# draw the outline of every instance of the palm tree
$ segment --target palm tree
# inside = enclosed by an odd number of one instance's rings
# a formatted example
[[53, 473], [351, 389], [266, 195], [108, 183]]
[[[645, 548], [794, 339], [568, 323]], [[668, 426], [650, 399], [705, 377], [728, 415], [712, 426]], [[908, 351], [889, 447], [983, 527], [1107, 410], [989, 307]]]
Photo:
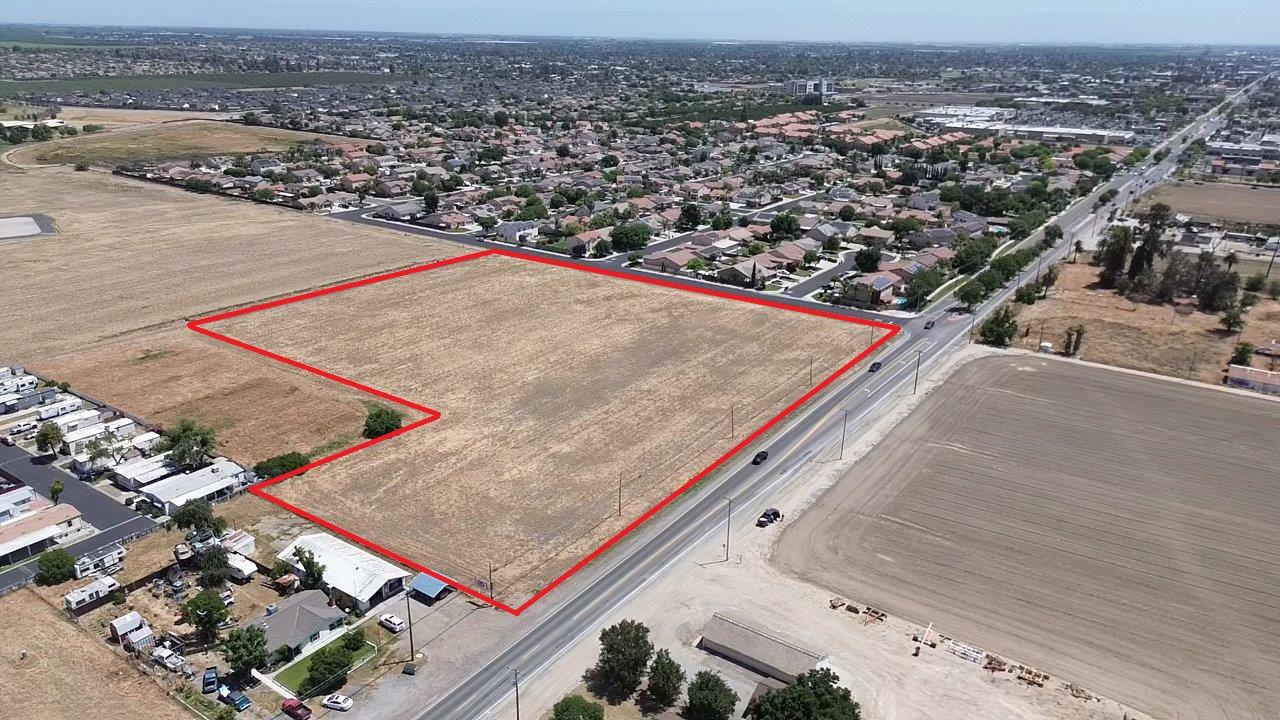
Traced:
[[1230, 271], [1239, 259], [1235, 251], [1230, 251], [1224, 258], [1224, 263], [1228, 271]]

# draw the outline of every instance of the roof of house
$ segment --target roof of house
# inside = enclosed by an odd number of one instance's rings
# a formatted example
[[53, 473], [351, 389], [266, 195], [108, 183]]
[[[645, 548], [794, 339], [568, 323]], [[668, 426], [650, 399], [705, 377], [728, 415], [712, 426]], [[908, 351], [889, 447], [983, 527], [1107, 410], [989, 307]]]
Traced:
[[245, 470], [238, 465], [224, 458], [216, 458], [209, 466], [192, 472], [175, 475], [156, 482], [146, 487], [144, 494], [160, 503], [172, 503], [179, 505], [190, 499], [207, 495], [240, 482]]
[[345, 612], [329, 604], [329, 599], [321, 590], [305, 590], [290, 597], [281, 603], [277, 612], [259, 619], [255, 622], [265, 629], [266, 637], [266, 646], [269, 653], [283, 647], [296, 647], [305, 643], [320, 626], [328, 627], [334, 620], [345, 617]]
[[370, 600], [389, 580], [407, 577], [409, 573], [376, 556], [325, 533], [314, 533], [299, 537], [276, 556], [297, 568], [297, 561], [293, 554], [297, 547], [311, 552], [320, 563], [325, 566], [324, 579], [325, 583], [349, 596], [362, 601]]
[[797, 645], [716, 612], [703, 630], [703, 639], [767, 666], [776, 669], [794, 677], [810, 671], [827, 659], [826, 655]]

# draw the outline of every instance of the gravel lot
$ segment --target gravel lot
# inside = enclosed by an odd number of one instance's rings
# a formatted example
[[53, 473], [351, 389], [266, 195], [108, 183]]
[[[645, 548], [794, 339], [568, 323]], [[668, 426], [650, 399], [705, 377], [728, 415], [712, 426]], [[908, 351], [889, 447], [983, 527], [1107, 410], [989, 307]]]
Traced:
[[940, 630], [1041, 668], [1161, 718], [1270, 718], [1280, 700], [1280, 665], [1274, 651], [1280, 636], [1280, 542], [1280, 488], [1275, 481], [1280, 459], [1274, 432], [1280, 424], [1280, 404], [1252, 396], [1036, 356], [980, 359], [963, 368], [786, 531], [774, 561], [785, 570], [837, 592], [922, 623], [934, 620]]

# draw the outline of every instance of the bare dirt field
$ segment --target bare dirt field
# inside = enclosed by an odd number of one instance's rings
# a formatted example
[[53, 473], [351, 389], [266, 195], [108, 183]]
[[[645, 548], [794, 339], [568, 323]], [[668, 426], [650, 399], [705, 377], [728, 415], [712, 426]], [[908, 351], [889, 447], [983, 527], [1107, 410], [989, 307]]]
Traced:
[[227, 442], [222, 449], [238, 459], [251, 462], [286, 450], [306, 451], [360, 430], [365, 395], [195, 335], [183, 325], [189, 317], [454, 254], [454, 247], [402, 234], [279, 209], [189, 193], [99, 173], [49, 168], [4, 174], [0, 180], [0, 206], [15, 212], [43, 212], [52, 218], [59, 233], [6, 245], [6, 311], [22, 321], [0, 323], [0, 344], [6, 362], [26, 365], [145, 418], [165, 422], [186, 416], [214, 424]]
[[[441, 411], [438, 421], [272, 487], [270, 491], [380, 545], [474, 587], [493, 562], [498, 596], [505, 602], [526, 598], [719, 456], [809, 388], [809, 359], [816, 381], [828, 376], [885, 332], [875, 328], [500, 256], [490, 256], [213, 323], [209, 328]], [[619, 517], [617, 489], [621, 475], [624, 509]], [[729, 434], [732, 405], [736, 436]]]
[[1019, 306], [1019, 324], [1028, 334], [1018, 336], [1016, 346], [1032, 350], [1038, 348], [1043, 325], [1043, 339], [1061, 347], [1068, 328], [1081, 323], [1085, 328], [1082, 358], [1088, 361], [1220, 385], [1236, 342], [1241, 339], [1259, 345], [1280, 337], [1280, 302], [1264, 298], [1248, 312], [1242, 336], [1224, 332], [1219, 323], [1221, 316], [1196, 310], [1192, 301], [1182, 300], [1175, 304], [1156, 305], [1132, 302], [1112, 291], [1090, 288], [1097, 280], [1098, 268], [1082, 261], [1064, 264], [1055, 288], [1048, 297], [1032, 306]]
[[934, 621], [938, 630], [1027, 663], [1161, 718], [1270, 718], [1280, 700], [1280, 664], [1274, 652], [1280, 637], [1280, 535], [1280, 487], [1273, 481], [1280, 459], [1273, 433], [1280, 424], [1280, 404], [1260, 398], [1039, 356], [1005, 356], [972, 361], [935, 392], [836, 485], [785, 530], [774, 563], [802, 578], [919, 623]]
[[124, 128], [109, 132], [23, 145], [8, 154], [8, 160], [19, 166], [85, 163], [93, 165], [112, 166], [128, 162], [162, 161], [215, 155], [281, 151], [299, 142], [350, 143], [351, 139], [281, 129], [202, 120], [193, 120]]
[[0, 655], [0, 686], [5, 687], [5, 717], [47, 720], [82, 720], [86, 718], [121, 720], [142, 717], [158, 720], [185, 720], [191, 716], [176, 703], [166, 698], [162, 689], [151, 680], [132, 669], [124, 658], [115, 655], [102, 638], [97, 638], [69, 622], [30, 589], [23, 589], [0, 599], [0, 641], [5, 649]]
[[1198, 184], [1183, 182], [1177, 182], [1164, 185], [1144, 197], [1143, 204], [1149, 204], [1159, 202], [1167, 204], [1175, 212], [1185, 213], [1197, 217], [1237, 223], [1280, 225], [1280, 190], [1215, 183]]

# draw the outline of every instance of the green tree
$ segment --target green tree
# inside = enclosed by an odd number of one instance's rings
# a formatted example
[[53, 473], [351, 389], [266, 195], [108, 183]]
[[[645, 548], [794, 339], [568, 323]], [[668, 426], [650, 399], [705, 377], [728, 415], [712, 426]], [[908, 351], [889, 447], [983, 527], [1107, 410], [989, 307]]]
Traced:
[[601, 689], [601, 696], [613, 703], [622, 702], [633, 695], [639, 688], [654, 650], [653, 644], [649, 639], [649, 629], [643, 624], [633, 620], [624, 620], [603, 630], [600, 639], [600, 653], [594, 671], [595, 678]]
[[605, 720], [605, 711], [602, 705], [588, 700], [580, 695], [568, 695], [553, 706], [552, 720]]
[[402, 424], [402, 414], [382, 404], [374, 404], [369, 408], [362, 432], [363, 437], [370, 439], [378, 438], [399, 429]]
[[770, 225], [771, 237], [775, 240], [782, 240], [793, 239], [799, 237], [801, 233], [801, 229], [799, 219], [789, 212], [785, 212], [776, 216], [771, 220]]
[[50, 500], [56, 505], [58, 504], [60, 496], [65, 489], [65, 486], [63, 482], [60, 478], [56, 478], [51, 482], [50, 489]]
[[1245, 324], [1244, 316], [1247, 310], [1244, 304], [1238, 302], [1225, 310], [1219, 324], [1226, 330], [1230, 332], [1238, 332], [1242, 330]]
[[[1243, 285], [1243, 289], [1247, 291], [1258, 292], [1263, 290], [1266, 278], [1263, 274], [1259, 273], [1245, 278]], [[1228, 264], [1228, 269], [1231, 267]]]
[[839, 220], [846, 222], [851, 222], [856, 218], [857, 214], [856, 208], [854, 206], [846, 204], [841, 207], [838, 214]]
[[202, 465], [208, 460], [217, 444], [216, 433], [211, 427], [203, 426], [190, 419], [181, 419], [175, 427], [165, 431], [164, 436], [157, 445], [157, 451], [168, 452], [170, 461], [185, 468], [191, 468]]
[[432, 189], [428, 188], [422, 194], [424, 210], [427, 214], [432, 214], [437, 212], [439, 208], [439, 197]]
[[181, 529], [190, 529], [200, 532], [208, 532], [215, 535], [221, 534], [226, 525], [225, 520], [214, 515], [212, 507], [209, 501], [201, 499], [188, 502], [176, 511], [172, 517], [173, 522]]
[[702, 212], [700, 207], [695, 203], [687, 203], [682, 208], [678, 220], [678, 226], [683, 229], [693, 229], [702, 224]]
[[838, 686], [839, 677], [831, 669], [824, 668], [805, 673], [797, 677], [795, 682], [787, 687], [769, 692], [753, 701], [748, 708], [748, 717], [752, 720], [861, 720], [860, 707], [848, 689]]
[[932, 268], [920, 273], [908, 284], [905, 294], [910, 308], [919, 309], [934, 291], [941, 287], [945, 279], [941, 271], [936, 268]]
[[309, 461], [306, 456], [298, 452], [289, 452], [269, 458], [258, 463], [253, 466], [254, 473], [261, 479], [270, 479], [297, 469], [307, 465]]
[[1104, 288], [1114, 288], [1132, 251], [1133, 243], [1133, 234], [1130, 228], [1122, 226], [1114, 226], [1109, 229], [1107, 237], [1101, 241], [1095, 254], [1100, 260], [1103, 266], [1098, 277]]
[[1003, 305], [979, 326], [979, 339], [982, 343], [998, 347], [1008, 347], [1017, 333], [1018, 326], [1014, 312], [1008, 305]]
[[610, 232], [610, 237], [613, 247], [620, 252], [627, 252], [640, 250], [647, 246], [652, 236], [652, 230], [647, 224], [637, 222], [616, 226]]
[[685, 266], [686, 269], [692, 272], [696, 272], [705, 269], [706, 265], [706, 262], [700, 258], [695, 257], [688, 262]]
[[42, 585], [56, 585], [71, 579], [75, 574], [75, 559], [70, 553], [63, 549], [58, 548], [46, 551], [40, 555], [37, 561], [37, 567], [36, 582]]
[[319, 562], [311, 551], [301, 547], [296, 547], [293, 554], [302, 572], [299, 579], [301, 588], [305, 590], [314, 589], [327, 590], [327, 585], [324, 580], [325, 566]]
[[301, 695], [312, 696], [334, 692], [344, 685], [353, 663], [353, 653], [340, 643], [333, 643], [318, 650], [310, 656], [308, 673], [301, 686]]
[[674, 705], [679, 698], [686, 676], [681, 666], [674, 660], [665, 648], [657, 651], [649, 668], [646, 692], [649, 700], [659, 707], [665, 709]]
[[204, 552], [201, 559], [201, 574], [199, 578], [200, 585], [205, 588], [221, 588], [226, 582], [230, 568], [226, 551], [221, 545], [214, 545]]
[[718, 231], [730, 229], [733, 225], [733, 218], [730, 213], [722, 211], [713, 217], [711, 221], [711, 228]]
[[232, 629], [223, 643], [221, 649], [232, 675], [241, 678], [248, 677], [251, 670], [265, 668], [268, 658], [265, 631], [259, 624], [251, 624], [244, 627]]
[[218, 626], [229, 616], [228, 608], [215, 590], [206, 589], [181, 605], [181, 615], [182, 621], [194, 627], [201, 638], [207, 641], [216, 639]]
[[854, 261], [858, 270], [864, 273], [871, 273], [877, 271], [882, 257], [881, 252], [874, 246], [862, 248], [855, 253]]
[[984, 300], [990, 293], [983, 284], [976, 280], [970, 280], [957, 289], [955, 293], [956, 299], [963, 303], [971, 310]]
[[1044, 231], [1044, 244], [1051, 247], [1056, 245], [1064, 236], [1064, 232], [1058, 224], [1053, 224], [1046, 227]]
[[1228, 363], [1232, 365], [1250, 366], [1255, 349], [1251, 343], [1242, 341], [1237, 343]]
[[342, 644], [348, 650], [354, 654], [361, 650], [367, 644], [367, 639], [363, 628], [357, 628], [345, 634], [342, 638]]
[[687, 720], [730, 720], [739, 697], [717, 673], [705, 670], [697, 673], [688, 687], [687, 698], [683, 716]]
[[61, 427], [56, 424], [50, 422], [41, 424], [37, 431], [35, 440], [38, 451], [42, 453], [54, 453], [61, 444], [64, 436]]

